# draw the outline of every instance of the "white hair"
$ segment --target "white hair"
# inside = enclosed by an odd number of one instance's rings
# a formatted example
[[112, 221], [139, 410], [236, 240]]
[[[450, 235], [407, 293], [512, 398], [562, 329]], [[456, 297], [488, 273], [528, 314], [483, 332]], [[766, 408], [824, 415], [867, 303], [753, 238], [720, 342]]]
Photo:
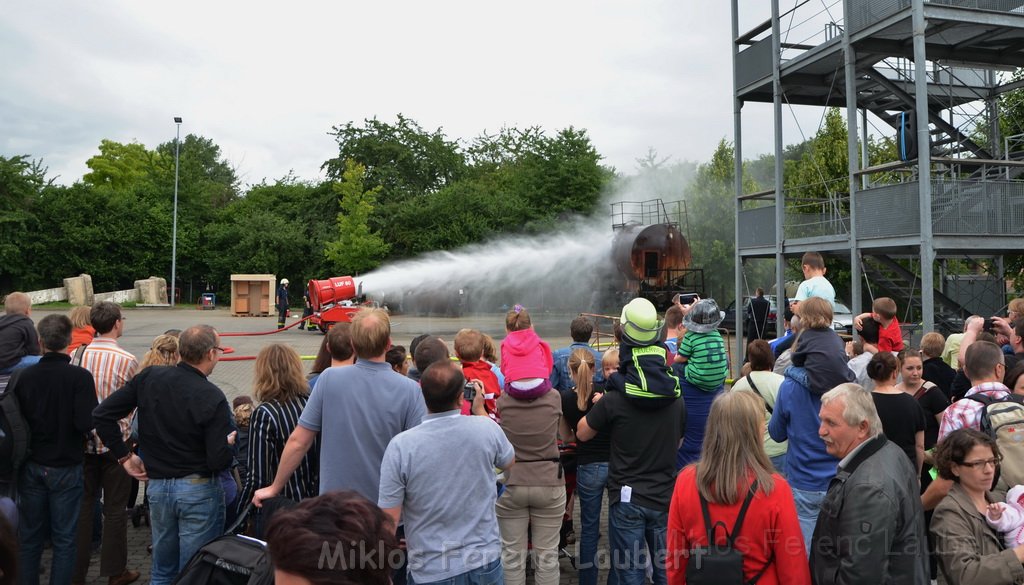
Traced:
[[870, 391], [855, 383], [845, 383], [837, 386], [824, 394], [820, 399], [823, 406], [835, 400], [842, 400], [844, 405], [843, 418], [848, 425], [859, 426], [861, 422], [867, 421], [869, 426], [869, 436], [874, 437], [883, 432], [882, 424], [879, 417]]

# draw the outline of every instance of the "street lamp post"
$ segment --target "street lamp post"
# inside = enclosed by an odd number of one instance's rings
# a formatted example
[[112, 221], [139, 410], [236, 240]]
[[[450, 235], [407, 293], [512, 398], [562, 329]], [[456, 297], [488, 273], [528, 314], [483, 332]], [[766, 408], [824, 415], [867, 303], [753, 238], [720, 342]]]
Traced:
[[172, 260], [170, 300], [170, 304], [173, 308], [175, 304], [176, 264], [176, 243], [177, 221], [178, 195], [179, 169], [180, 137], [180, 126], [182, 122], [182, 117], [174, 117], [173, 119], [176, 124], [175, 159], [174, 207], [173, 212], [172, 243]]

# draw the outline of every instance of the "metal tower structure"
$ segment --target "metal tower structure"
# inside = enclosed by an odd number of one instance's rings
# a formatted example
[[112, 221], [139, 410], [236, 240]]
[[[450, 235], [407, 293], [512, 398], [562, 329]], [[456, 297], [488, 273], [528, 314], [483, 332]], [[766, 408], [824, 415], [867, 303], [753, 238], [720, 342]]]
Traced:
[[[784, 260], [813, 250], [848, 260], [851, 271], [851, 308], [855, 315], [865, 309], [860, 284], [864, 272], [904, 282], [916, 280], [916, 292], [896, 302], [917, 303], [925, 331], [931, 331], [943, 315], [964, 313], [964, 308], [935, 288], [937, 260], [967, 256], [996, 258], [1002, 278], [1002, 254], [1020, 250], [1024, 226], [1024, 158], [1017, 137], [1000, 137], [997, 106], [1001, 95], [1024, 86], [1024, 81], [1011, 81], [1009, 72], [1024, 65], [1024, 0], [794, 0], [793, 8], [780, 13], [780, 1], [756, 2], [731, 0], [732, 16], [737, 215], [736, 220], [736, 299], [742, 298], [743, 262], [755, 258], [775, 258], [778, 290], [784, 290]], [[848, 172], [841, 184], [822, 182], [828, 196], [806, 199], [796, 188], [785, 189], [783, 170], [783, 104], [843, 108], [846, 117]], [[745, 103], [773, 104], [775, 175], [774, 189], [758, 193], [742, 192], [742, 110]], [[898, 160], [867, 160], [868, 125], [897, 133]], [[893, 258], [914, 258], [920, 272], [912, 273]], [[737, 355], [742, 355], [742, 335], [737, 331]], [[741, 30], [741, 22], [754, 24]]]

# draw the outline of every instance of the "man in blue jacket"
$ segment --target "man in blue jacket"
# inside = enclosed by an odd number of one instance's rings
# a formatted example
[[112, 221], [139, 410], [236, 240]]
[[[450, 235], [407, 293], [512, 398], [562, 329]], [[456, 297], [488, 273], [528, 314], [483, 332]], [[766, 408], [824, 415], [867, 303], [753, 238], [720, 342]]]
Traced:
[[[792, 490], [803, 535], [808, 552], [821, 504], [831, 480], [835, 475], [838, 459], [827, 452], [825, 444], [819, 436], [821, 396], [837, 385], [853, 381], [853, 373], [849, 370], [843, 344], [832, 330], [816, 328], [802, 335], [797, 345], [801, 354], [814, 353], [813, 380], [811, 371], [804, 367], [790, 366], [785, 371], [768, 428], [769, 434], [774, 441], [789, 441], [785, 473]], [[805, 303], [800, 304], [809, 312], [820, 305], [827, 315], [800, 315], [802, 319], [811, 325], [831, 320], [831, 308], [823, 303]]]

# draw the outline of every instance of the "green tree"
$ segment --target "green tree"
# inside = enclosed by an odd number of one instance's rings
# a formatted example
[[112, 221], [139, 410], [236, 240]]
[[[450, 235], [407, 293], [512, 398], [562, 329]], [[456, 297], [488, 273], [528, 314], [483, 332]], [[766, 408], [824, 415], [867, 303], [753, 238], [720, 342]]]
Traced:
[[[694, 266], [704, 269], [706, 294], [712, 295], [724, 303], [733, 296], [735, 257], [735, 221], [736, 205], [734, 179], [735, 175], [735, 150], [731, 144], [723, 139], [719, 143], [710, 160], [698, 166], [695, 179], [688, 190], [686, 199], [691, 252]], [[757, 186], [752, 179], [744, 176], [744, 192], [753, 192]]]
[[[540, 127], [530, 127], [524, 130], [506, 127], [494, 135], [483, 134], [474, 139], [467, 151], [471, 166], [470, 175], [477, 178], [489, 177], [488, 181], [507, 198], [517, 201], [511, 207], [522, 213], [515, 225], [518, 231], [524, 227], [528, 230], [550, 229], [565, 215], [590, 215], [595, 212], [605, 189], [614, 177], [614, 172], [600, 164], [601, 157], [591, 143], [586, 131], [566, 128], [549, 137]], [[499, 232], [508, 228], [499, 226]]]
[[83, 180], [87, 185], [98, 187], [106, 187], [117, 190], [128, 190], [136, 188], [142, 183], [152, 181], [154, 172], [158, 166], [156, 153], [147, 149], [144, 145], [135, 142], [124, 144], [114, 141], [102, 139], [99, 148], [99, 154], [89, 158], [85, 164], [92, 170], [84, 175]]
[[466, 170], [466, 161], [456, 142], [448, 139], [440, 128], [430, 132], [424, 130], [414, 121], [400, 114], [393, 125], [374, 118], [365, 120], [361, 127], [349, 122], [342, 126], [335, 126], [332, 131], [339, 146], [339, 155], [321, 165], [331, 179], [340, 180], [348, 169], [347, 163], [350, 159], [365, 167], [365, 184], [367, 189], [379, 188], [379, 204], [384, 207], [400, 204], [410, 198], [433, 192], [459, 179]]
[[29, 282], [36, 271], [31, 262], [27, 262], [26, 248], [38, 237], [39, 232], [35, 207], [42, 190], [48, 183], [41, 163], [30, 160], [26, 154], [10, 157], [0, 156], [0, 291], [8, 291], [22, 287]]
[[341, 210], [337, 216], [339, 237], [327, 243], [324, 256], [343, 274], [358, 274], [372, 269], [378, 266], [389, 250], [388, 244], [377, 234], [370, 230], [369, 219], [374, 209], [377, 193], [381, 190], [379, 186], [364, 191], [365, 167], [353, 161], [347, 161], [341, 180], [335, 184], [335, 191], [339, 197]]
[[300, 180], [290, 174], [271, 183], [265, 181], [251, 187], [246, 194], [219, 211], [215, 220], [204, 228], [204, 238], [210, 248], [219, 252], [209, 257], [206, 280], [226, 288], [229, 274], [252, 271], [286, 276], [294, 282], [304, 282], [312, 278], [323, 278], [331, 272], [323, 253], [327, 241], [337, 234], [336, 218], [339, 208], [338, 197], [329, 183], [316, 184]]

